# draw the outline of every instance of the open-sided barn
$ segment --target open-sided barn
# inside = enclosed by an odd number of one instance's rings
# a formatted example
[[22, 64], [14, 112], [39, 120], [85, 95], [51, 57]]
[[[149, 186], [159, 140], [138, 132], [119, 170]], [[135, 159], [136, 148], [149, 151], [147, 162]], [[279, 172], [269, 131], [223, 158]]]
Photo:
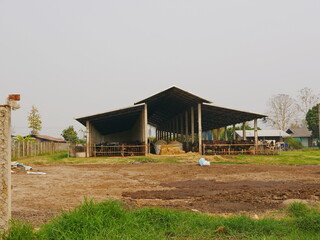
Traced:
[[[185, 151], [197, 151], [202, 154], [212, 152], [213, 148], [207, 152], [211, 145], [236, 144], [234, 139], [228, 140], [226, 135], [223, 143], [218, 133], [218, 138], [210, 141], [204, 137], [203, 133], [217, 129], [226, 128], [240, 123], [244, 126], [247, 121], [254, 121], [255, 131], [255, 135], [257, 135], [257, 119], [266, 117], [265, 115], [226, 108], [214, 105], [209, 101], [176, 87], [172, 87], [140, 101], [129, 107], [117, 110], [89, 116], [79, 118], [75, 119], [87, 127], [87, 156], [130, 155], [144, 155], [149, 152], [148, 135], [148, 125], [153, 126], [156, 130], [156, 139], [163, 139], [167, 141], [178, 140], [183, 143], [183, 147]], [[251, 145], [257, 146], [257, 136]], [[246, 142], [237, 143], [238, 145], [250, 144]], [[229, 146], [229, 152], [232, 150]]]

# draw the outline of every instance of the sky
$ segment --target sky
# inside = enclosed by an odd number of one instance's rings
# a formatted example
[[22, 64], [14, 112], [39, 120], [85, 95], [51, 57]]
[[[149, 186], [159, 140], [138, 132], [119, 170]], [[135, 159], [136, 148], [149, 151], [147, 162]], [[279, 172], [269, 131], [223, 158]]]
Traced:
[[320, 93], [320, 1], [316, 0], [240, 0], [217, 1], [213, 0], [67, 0], [0, 0], [0, 104], [4, 104], [8, 94], [16, 93], [21, 94], [21, 108], [12, 113], [13, 134], [25, 135], [29, 133], [27, 118], [33, 104], [37, 107], [42, 117], [42, 127], [41, 134], [60, 137], [62, 130], [72, 125], [78, 130], [82, 126], [74, 118], [108, 111], [129, 106], [136, 102], [170, 87], [174, 85], [209, 100], [220, 106], [261, 113], [267, 112], [267, 100], [277, 94], [283, 93], [296, 97], [300, 88], [309, 87], [316, 93]]

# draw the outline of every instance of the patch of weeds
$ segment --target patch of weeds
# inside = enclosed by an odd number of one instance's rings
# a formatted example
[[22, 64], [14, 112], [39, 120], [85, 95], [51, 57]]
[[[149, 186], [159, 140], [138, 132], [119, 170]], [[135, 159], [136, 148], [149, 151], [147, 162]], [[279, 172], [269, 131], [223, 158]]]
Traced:
[[34, 240], [38, 239], [36, 235], [34, 233], [34, 227], [33, 227], [27, 223], [20, 221], [16, 220], [12, 220], [11, 223], [9, 230], [0, 235], [0, 239], [5, 240], [23, 240], [27, 239], [30, 240]]
[[134, 162], [147, 163], [155, 163], [159, 162], [157, 159], [149, 157], [137, 157], [133, 158]]
[[68, 158], [68, 153], [61, 153], [61, 154], [50, 156], [49, 157], [50, 160], [53, 161], [62, 160], [60, 159]]
[[310, 213], [311, 210], [310, 209], [306, 204], [298, 202], [297, 202], [290, 204], [287, 208], [288, 215], [291, 217], [297, 217], [295, 218], [302, 217], [303, 217]]

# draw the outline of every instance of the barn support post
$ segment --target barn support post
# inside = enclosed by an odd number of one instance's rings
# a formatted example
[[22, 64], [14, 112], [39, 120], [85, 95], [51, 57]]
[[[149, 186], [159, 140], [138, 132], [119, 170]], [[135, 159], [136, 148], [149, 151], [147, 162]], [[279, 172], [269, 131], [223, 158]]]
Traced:
[[86, 155], [87, 159], [89, 157], [91, 157], [91, 143], [92, 145], [91, 138], [91, 133], [92, 135], [91, 129], [90, 122], [88, 119], [86, 122]]
[[236, 140], [236, 135], [235, 128], [235, 124], [233, 124], [232, 130], [233, 140]]
[[172, 129], [171, 122], [172, 121], [168, 121], [168, 127], [169, 137], [168, 141], [170, 142], [172, 139], [172, 132], [171, 127]]
[[194, 141], [194, 128], [195, 130], [194, 121], [194, 107], [191, 107], [191, 142], [193, 147]]
[[257, 119], [254, 119], [254, 137], [255, 151], [256, 156], [258, 153], [258, 136], [257, 123]]
[[202, 149], [202, 118], [201, 103], [199, 103], [198, 106], [198, 136], [199, 150], [199, 154], [201, 154], [201, 156], [203, 152]]
[[224, 140], [227, 141], [228, 141], [228, 137], [227, 126], [225, 126], [224, 129]]
[[148, 148], [149, 150], [148, 143], [148, 117], [147, 108], [147, 104], [144, 104], [143, 117], [143, 135], [145, 146], [145, 156], [148, 155]]
[[175, 124], [176, 128], [175, 126], [176, 134], [176, 140], [178, 140], [179, 136], [179, 120], [177, 116], [175, 119]]
[[243, 140], [247, 140], [246, 136], [246, 132], [245, 128], [246, 122], [243, 122], [242, 126], [243, 136]]
[[183, 114], [181, 114], [180, 117], [180, 129], [181, 137], [181, 141], [182, 143], [184, 139], [183, 135], [184, 137], [183, 130]]
[[186, 143], [186, 150], [189, 151], [189, 131], [188, 124], [189, 126], [188, 115], [188, 111], [186, 111], [185, 114], [185, 127], [186, 125], [185, 133], [186, 137], [185, 135]]
[[221, 129], [219, 127], [217, 130], [217, 140], [221, 140], [221, 136], [220, 138], [221, 133]]

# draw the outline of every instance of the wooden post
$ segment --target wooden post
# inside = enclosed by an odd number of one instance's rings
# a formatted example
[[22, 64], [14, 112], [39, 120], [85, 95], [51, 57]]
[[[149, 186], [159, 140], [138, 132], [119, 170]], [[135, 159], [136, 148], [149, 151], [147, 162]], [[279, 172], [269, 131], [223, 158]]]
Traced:
[[232, 128], [233, 136], [233, 140], [236, 140], [236, 135], [235, 128], [235, 124], [233, 124], [233, 130]]
[[257, 156], [258, 152], [258, 136], [257, 123], [257, 119], [254, 119], [254, 137], [255, 149], [255, 153]]
[[194, 123], [194, 107], [191, 107], [191, 141], [193, 146], [194, 142], [194, 126], [195, 128]]
[[202, 149], [202, 116], [201, 107], [201, 103], [199, 103], [198, 106], [198, 134], [199, 150], [199, 154], [203, 155], [202, 154], [203, 152]]
[[246, 132], [245, 128], [246, 122], [243, 122], [242, 128], [243, 134], [243, 140], [247, 140], [246, 136]]
[[220, 140], [221, 138], [220, 139], [221, 132], [219, 127], [217, 130], [217, 139]]

